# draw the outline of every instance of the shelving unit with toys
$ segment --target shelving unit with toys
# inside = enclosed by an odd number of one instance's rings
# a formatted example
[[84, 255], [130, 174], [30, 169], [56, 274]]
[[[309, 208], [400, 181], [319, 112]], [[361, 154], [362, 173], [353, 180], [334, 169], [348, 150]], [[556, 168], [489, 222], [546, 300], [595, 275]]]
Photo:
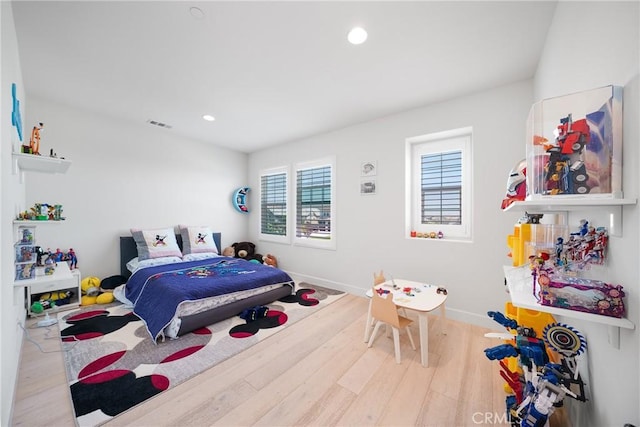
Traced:
[[[36, 227], [63, 223], [62, 219], [55, 218], [61, 211], [54, 213], [54, 221], [49, 218], [40, 220], [30, 219], [17, 219], [13, 221], [15, 239], [16, 265], [16, 273], [14, 277], [14, 288], [25, 288], [25, 305], [29, 315], [38, 314], [32, 309], [55, 306], [49, 302], [58, 300], [57, 309], [68, 309], [80, 306], [81, 288], [81, 274], [79, 270], [70, 268], [69, 264], [65, 261], [37, 266], [36, 239], [35, 240]], [[19, 153], [12, 153], [13, 173], [22, 175], [25, 171], [55, 174], [65, 174], [71, 165], [71, 160], [56, 157]], [[34, 306], [43, 296], [49, 298], [42, 298], [48, 303]]]

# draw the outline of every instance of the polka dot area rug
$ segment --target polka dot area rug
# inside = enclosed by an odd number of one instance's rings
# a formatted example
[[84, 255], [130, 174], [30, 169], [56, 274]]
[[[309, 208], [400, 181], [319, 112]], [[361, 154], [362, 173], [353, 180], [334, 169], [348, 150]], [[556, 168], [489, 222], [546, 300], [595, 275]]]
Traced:
[[59, 323], [66, 370], [77, 424], [81, 426], [97, 426], [163, 392], [197, 375], [207, 369], [249, 348], [259, 342], [330, 304], [346, 294], [341, 292], [305, 283], [299, 283], [294, 294], [265, 306], [255, 307], [245, 310], [237, 316], [194, 331], [175, 339], [167, 339], [154, 345], [144, 325], [131, 309], [121, 304], [85, 307], [79, 310], [59, 314]]

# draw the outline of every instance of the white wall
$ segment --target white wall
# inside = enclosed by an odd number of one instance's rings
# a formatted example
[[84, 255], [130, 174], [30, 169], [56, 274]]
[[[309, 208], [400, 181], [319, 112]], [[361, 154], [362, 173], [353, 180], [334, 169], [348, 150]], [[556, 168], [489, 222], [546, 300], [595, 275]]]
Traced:
[[[397, 278], [404, 278], [446, 286], [450, 292], [447, 307], [447, 316], [481, 324], [494, 325], [486, 315], [488, 310], [503, 310], [505, 299], [502, 266], [509, 263], [506, 235], [513, 233], [513, 226], [522, 213], [502, 212], [499, 205], [505, 195], [507, 177], [510, 170], [524, 155], [525, 123], [532, 100], [532, 82], [526, 81], [398, 114], [316, 137], [251, 154], [249, 158], [249, 184], [257, 188], [261, 169], [288, 165], [329, 155], [336, 155], [336, 251], [324, 250], [258, 241], [258, 215], [250, 215], [250, 232], [259, 252], [275, 254], [282, 267], [311, 282], [322, 283], [362, 295], [372, 283], [372, 273], [381, 269]], [[409, 137], [469, 126], [473, 126], [473, 242], [407, 238], [405, 231], [405, 140]], [[377, 195], [361, 197], [359, 190], [361, 162], [377, 160]]]
[[66, 222], [38, 227], [36, 237], [39, 245], [65, 251], [73, 247], [78, 257], [78, 266], [83, 276], [96, 276], [102, 279], [119, 273], [119, 236], [130, 235], [130, 228], [176, 227], [180, 224], [207, 225], [223, 233], [223, 245], [231, 244], [236, 239], [246, 240], [246, 216], [234, 210], [231, 202], [233, 190], [246, 184], [246, 154], [241, 153], [174, 136], [172, 131], [148, 125], [121, 121], [57, 104], [31, 96], [26, 119], [30, 131], [35, 122], [45, 123], [41, 133], [41, 153], [48, 154], [51, 147], [58, 155], [73, 160], [67, 174], [59, 175], [28, 173], [25, 178], [27, 190], [26, 199], [27, 208], [37, 202], [62, 204]]
[[[626, 198], [637, 198], [640, 184], [639, 170], [640, 110], [639, 46], [640, 10], [638, 2], [559, 2], [534, 82], [536, 100], [552, 97], [613, 84], [625, 87], [623, 97], [623, 190]], [[626, 305], [629, 319], [636, 324], [636, 330], [623, 329], [620, 333], [620, 349], [615, 349], [607, 344], [607, 330], [605, 326], [571, 319], [559, 319], [574, 326], [587, 337], [591, 401], [584, 406], [578, 425], [607, 426], [622, 426], [625, 422], [640, 426], [640, 373], [639, 369], [640, 341], [638, 336], [640, 295], [639, 237], [640, 209], [636, 205], [623, 208], [623, 236], [610, 239], [610, 261], [606, 279], [623, 285], [627, 294]], [[589, 211], [577, 213], [588, 218]], [[572, 405], [575, 410], [579, 405]]]
[[23, 288], [13, 288], [13, 246], [14, 240], [12, 224], [14, 205], [24, 203], [24, 186], [19, 183], [17, 175], [13, 175], [11, 155], [13, 145], [20, 147], [20, 141], [15, 128], [11, 126], [12, 101], [11, 84], [16, 82], [18, 98], [22, 104], [21, 110], [24, 115], [25, 98], [21, 72], [11, 3], [3, 0], [0, 4], [1, 39], [0, 82], [0, 123], [0, 174], [2, 201], [0, 212], [0, 364], [0, 392], [1, 412], [0, 425], [9, 425], [10, 416], [19, 361], [19, 353], [15, 349], [21, 347], [22, 331], [17, 325], [17, 319], [24, 319], [25, 313], [22, 303], [24, 296]]

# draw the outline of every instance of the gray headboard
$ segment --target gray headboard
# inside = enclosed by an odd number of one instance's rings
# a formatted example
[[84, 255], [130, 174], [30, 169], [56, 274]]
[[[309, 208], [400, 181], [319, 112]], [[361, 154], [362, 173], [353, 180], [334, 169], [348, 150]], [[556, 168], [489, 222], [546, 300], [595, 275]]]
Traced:
[[[125, 264], [138, 255], [137, 250], [137, 246], [132, 236], [122, 236], [120, 239], [120, 265], [121, 275], [128, 278], [132, 273], [127, 268]], [[213, 235], [213, 239], [218, 249], [218, 253], [221, 253], [221, 233], [216, 231]], [[182, 238], [180, 234], [176, 234], [176, 238], [179, 246], [182, 250]]]

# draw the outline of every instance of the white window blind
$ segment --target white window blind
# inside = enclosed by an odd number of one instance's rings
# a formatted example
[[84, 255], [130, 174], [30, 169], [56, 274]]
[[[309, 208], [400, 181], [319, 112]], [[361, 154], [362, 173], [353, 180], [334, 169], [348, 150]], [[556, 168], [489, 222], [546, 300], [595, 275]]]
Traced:
[[413, 231], [424, 234], [442, 231], [446, 239], [471, 240], [471, 216], [472, 192], [471, 169], [472, 159], [471, 140], [472, 132], [471, 127], [415, 137], [407, 139], [407, 184], [406, 203], [408, 211], [406, 229], [408, 235]]
[[453, 152], [431, 154], [421, 156], [421, 224], [442, 224], [461, 225], [462, 219], [462, 151], [451, 151]]
[[334, 242], [334, 208], [332, 200], [334, 192], [333, 167], [333, 161], [327, 162], [319, 161], [296, 168], [296, 217], [295, 235], [297, 243], [320, 247], [331, 248], [335, 247]]
[[288, 242], [288, 190], [288, 173], [286, 168], [279, 168], [263, 172], [260, 177], [260, 239], [281, 242]]

